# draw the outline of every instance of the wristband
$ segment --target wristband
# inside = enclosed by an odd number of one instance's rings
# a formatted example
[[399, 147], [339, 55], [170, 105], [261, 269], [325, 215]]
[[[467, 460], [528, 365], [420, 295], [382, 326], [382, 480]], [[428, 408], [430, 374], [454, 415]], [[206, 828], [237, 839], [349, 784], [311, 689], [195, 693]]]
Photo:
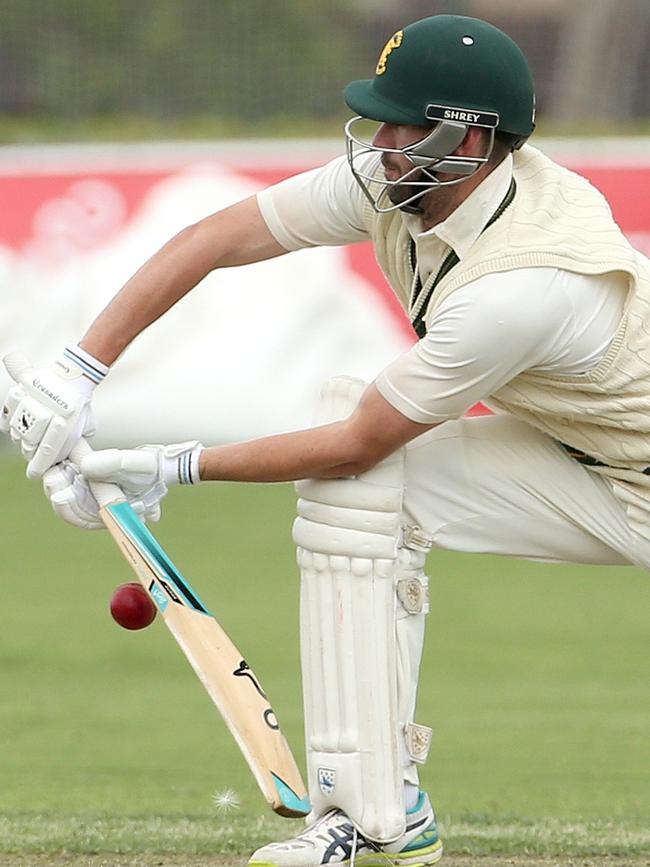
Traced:
[[162, 454], [162, 473], [164, 482], [169, 486], [176, 484], [187, 485], [196, 484], [201, 481], [199, 473], [199, 459], [204, 446], [199, 441], [192, 441], [164, 447]]
[[95, 358], [79, 346], [64, 348], [63, 357], [72, 362], [78, 366], [85, 377], [89, 379], [96, 385], [102, 382], [111, 368]]

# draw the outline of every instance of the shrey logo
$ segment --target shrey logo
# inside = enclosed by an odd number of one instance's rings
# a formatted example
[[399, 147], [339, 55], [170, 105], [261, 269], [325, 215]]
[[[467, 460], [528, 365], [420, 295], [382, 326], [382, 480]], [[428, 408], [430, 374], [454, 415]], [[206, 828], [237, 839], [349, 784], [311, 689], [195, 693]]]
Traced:
[[401, 46], [403, 39], [403, 31], [399, 30], [387, 42], [380, 55], [375, 71], [377, 75], [382, 75], [386, 70], [388, 58], [393, 51]]
[[319, 767], [317, 773], [319, 787], [322, 793], [327, 796], [333, 794], [335, 787], [336, 772], [334, 769]]

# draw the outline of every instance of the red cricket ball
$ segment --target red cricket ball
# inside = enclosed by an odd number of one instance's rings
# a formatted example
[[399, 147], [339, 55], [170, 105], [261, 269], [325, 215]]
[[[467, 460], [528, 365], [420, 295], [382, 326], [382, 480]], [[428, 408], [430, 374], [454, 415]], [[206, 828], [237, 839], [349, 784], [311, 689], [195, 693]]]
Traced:
[[114, 591], [110, 604], [110, 609], [113, 619], [121, 626], [127, 629], [136, 630], [149, 626], [153, 621], [156, 615], [156, 607], [143, 587], [138, 582], [130, 582], [120, 586]]

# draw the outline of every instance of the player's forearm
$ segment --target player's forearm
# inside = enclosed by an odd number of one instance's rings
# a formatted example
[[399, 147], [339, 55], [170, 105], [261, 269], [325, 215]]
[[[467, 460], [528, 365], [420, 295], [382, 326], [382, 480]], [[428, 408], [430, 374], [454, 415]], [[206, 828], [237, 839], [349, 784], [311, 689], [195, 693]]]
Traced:
[[349, 418], [319, 427], [223, 446], [204, 449], [200, 458], [199, 469], [201, 480], [264, 482], [291, 481], [307, 478], [334, 478], [361, 474], [391, 454], [399, 447], [433, 427], [411, 421], [387, 403], [373, 384], [366, 390], [357, 409]]
[[200, 455], [200, 476], [203, 481], [279, 482], [318, 477], [339, 477], [357, 474], [367, 468], [363, 456], [363, 444], [351, 438], [345, 422], [338, 422], [326, 426], [221, 446], [206, 448]]

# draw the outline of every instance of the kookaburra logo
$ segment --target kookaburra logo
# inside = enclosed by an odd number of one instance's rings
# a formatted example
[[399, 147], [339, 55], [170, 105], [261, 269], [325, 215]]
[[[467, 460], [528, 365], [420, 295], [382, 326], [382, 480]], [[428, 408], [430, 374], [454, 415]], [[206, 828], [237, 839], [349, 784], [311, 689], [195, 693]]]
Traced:
[[[246, 661], [241, 659], [239, 666], [232, 674], [236, 677], [245, 677], [249, 679], [259, 694], [263, 699], [267, 700], [267, 697]], [[274, 712], [270, 706], [264, 710], [262, 715], [266, 723], [272, 730], [279, 730], [279, 725], [275, 716]]]
[[253, 673], [248, 664], [245, 660], [241, 660], [238, 668], [232, 673], [236, 677], [246, 677], [250, 679], [258, 693], [264, 698], [267, 698], [259, 683]]
[[398, 48], [401, 46], [403, 39], [403, 31], [399, 30], [387, 42], [381, 53], [375, 70], [377, 75], [381, 75], [385, 72], [388, 58], [394, 49]]

